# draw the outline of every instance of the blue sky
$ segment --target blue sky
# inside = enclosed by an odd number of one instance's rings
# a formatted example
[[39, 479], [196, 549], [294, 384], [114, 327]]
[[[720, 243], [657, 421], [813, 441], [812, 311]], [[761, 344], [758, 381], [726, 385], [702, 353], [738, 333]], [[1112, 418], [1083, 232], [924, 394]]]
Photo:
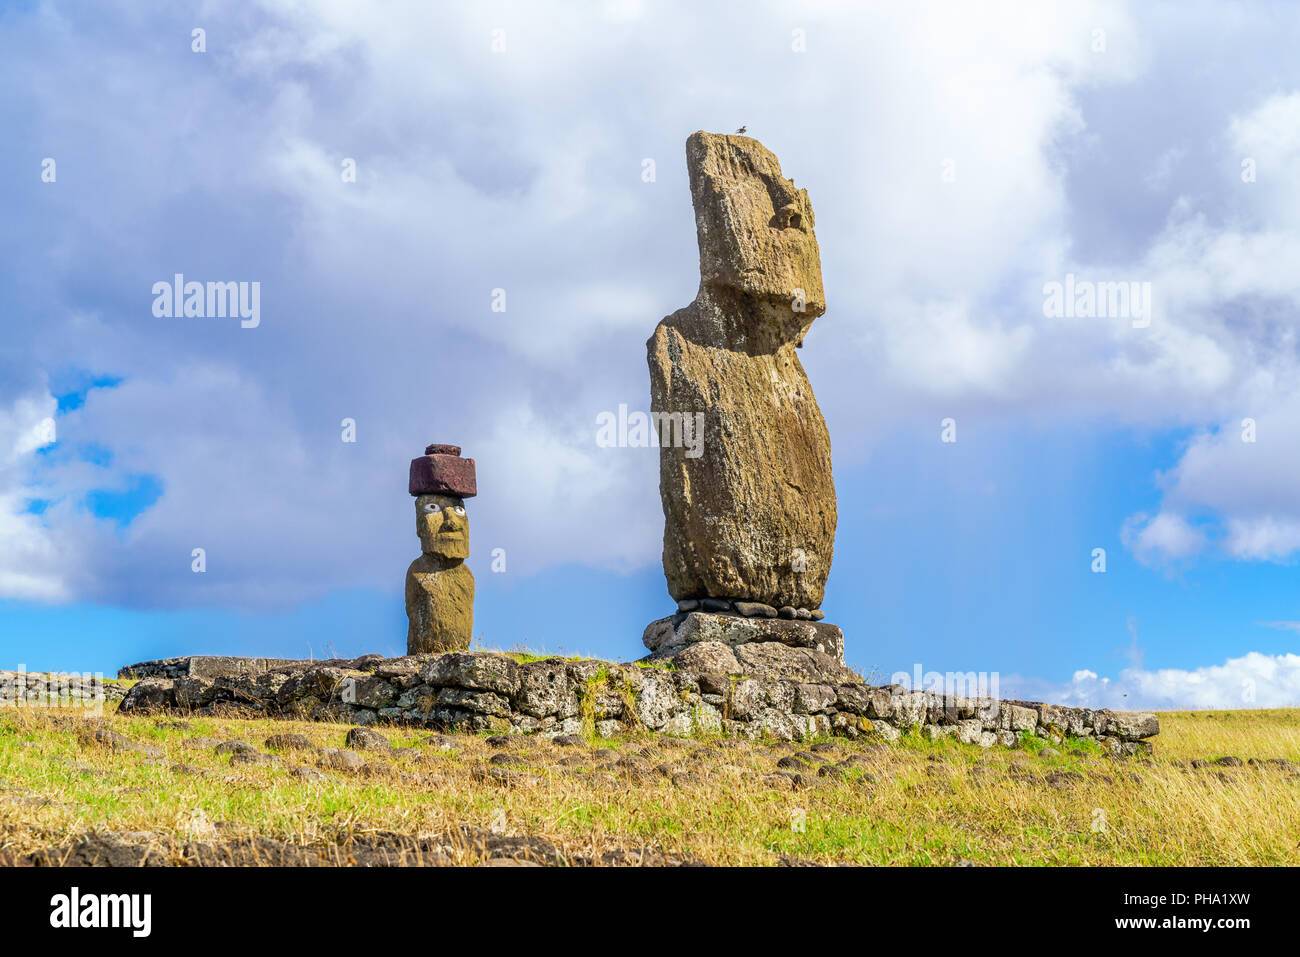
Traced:
[[[0, 4], [0, 324], [0, 666], [112, 671], [131, 660], [182, 654], [348, 655], [403, 650], [402, 574], [417, 550], [406, 465], [429, 442], [456, 442], [478, 461], [480, 495], [469, 503], [479, 641], [625, 659], [640, 656], [644, 624], [672, 609], [658, 563], [662, 526], [655, 450], [597, 446], [599, 413], [649, 405], [644, 343], [659, 319], [692, 299], [699, 273], [682, 147], [692, 130], [747, 127], [775, 153], [815, 206], [828, 304], [800, 353], [831, 430], [840, 521], [824, 610], [845, 629], [849, 662], [883, 677], [913, 670], [998, 672], [1003, 693], [1120, 707], [1299, 705], [1300, 365], [1296, 337], [1300, 250], [1300, 13], [1288, 4], [965, 4], [409, 3], [377, 16], [360, 4], [247, 3]], [[179, 273], [199, 281], [260, 282], [261, 321], [156, 318], [151, 287]], [[1081, 280], [1150, 283], [1152, 319], [1045, 317], [1045, 283]], [[956, 420], [957, 442], [940, 442], [943, 419]], [[357, 442], [341, 441], [343, 419], [356, 420]], [[505, 549], [506, 571], [491, 571], [491, 549]], [[506, 290], [507, 311], [491, 311], [493, 289]], [[205, 549], [206, 572], [192, 572], [192, 549]]]

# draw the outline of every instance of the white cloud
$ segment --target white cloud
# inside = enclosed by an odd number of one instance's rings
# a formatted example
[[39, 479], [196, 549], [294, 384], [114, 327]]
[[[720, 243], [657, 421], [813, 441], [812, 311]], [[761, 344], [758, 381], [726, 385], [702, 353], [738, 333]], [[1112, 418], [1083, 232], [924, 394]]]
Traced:
[[62, 600], [71, 596], [64, 570], [66, 554], [42, 517], [28, 511], [28, 501], [41, 497], [45, 491], [31, 480], [29, 470], [36, 450], [50, 444], [46, 425], [55, 415], [56, 401], [45, 392], [18, 396], [7, 408], [0, 407], [0, 596], [45, 600]]
[[1162, 512], [1151, 518], [1141, 514], [1131, 517], [1122, 528], [1122, 540], [1144, 564], [1157, 565], [1165, 561], [1186, 559], [1197, 554], [1204, 548], [1206, 541], [1205, 535], [1192, 526], [1180, 515], [1168, 512]]
[[[856, 9], [821, 3], [803, 9], [812, 52], [796, 57], [783, 5], [758, 6], [741, 21], [710, 7], [610, 3], [595, 21], [585, 6], [465, 7], [455, 18], [418, 4], [378, 17], [351, 2], [264, 2], [258, 9], [212, 4], [205, 57], [137, 59], [108, 86], [101, 78], [120, 48], [113, 37], [48, 29], [42, 20], [17, 18], [6, 51], [15, 76], [61, 61], [76, 65], [31, 92], [22, 138], [42, 142], [74, 116], [92, 117], [60, 157], [60, 171], [91, 163], [111, 188], [60, 212], [27, 210], [42, 226], [13, 265], [42, 285], [30, 308], [51, 318], [22, 332], [33, 363], [82, 365], [124, 376], [126, 383], [60, 421], [72, 440], [101, 443], [114, 454], [107, 469], [61, 459], [43, 477], [63, 498], [44, 515], [46, 541], [98, 550], [97, 562], [79, 567], [76, 595], [113, 602], [259, 604], [300, 600], [337, 587], [399, 582], [412, 547], [403, 482], [406, 461], [428, 441], [456, 441], [479, 460], [481, 495], [473, 504], [475, 547], [506, 546], [516, 571], [576, 562], [623, 570], [655, 563], [663, 532], [654, 451], [594, 448], [596, 413], [649, 400], [643, 344], [660, 318], [690, 301], [697, 284], [695, 239], [682, 153], [691, 130], [748, 125], [813, 193], [828, 280], [841, 279], [818, 349], [861, 360], [864, 328], [884, 334], [883, 350], [866, 350], [883, 383], [927, 393], [1015, 398], [1033, 334], [975, 307], [1030, 250], [1059, 248], [1065, 183], [1043, 147], [1082, 124], [1072, 88], [1131, 78], [1136, 60], [1121, 39], [1103, 59], [1087, 49], [1098, 9], [1124, 34], [1122, 8]], [[195, 278], [262, 280], [262, 327], [249, 333], [151, 319], [144, 289], [179, 270]], [[78, 507], [83, 492], [144, 472], [159, 477], [164, 496], [130, 525], [122, 542]], [[63, 303], [65, 278], [109, 275], [90, 313]], [[897, 302], [907, 324], [893, 331], [861, 319], [881, 302]], [[340, 445], [336, 425], [344, 415], [358, 419], [357, 446]], [[208, 573], [188, 573], [190, 548], [208, 548]], [[917, 71], [913, 50], [935, 50], [934, 69]], [[507, 290], [508, 312], [488, 311], [493, 288]], [[63, 173], [58, 197], [79, 195], [79, 178]], [[491, 29], [506, 28], [507, 53], [491, 53]], [[357, 160], [357, 182], [341, 182], [341, 161]], [[657, 160], [657, 182], [641, 181], [644, 158]], [[940, 181], [945, 159], [955, 160], [956, 181]]]
[[[1165, 391], [1165, 398], [1182, 402], [1184, 421], [1210, 420], [1216, 427], [1200, 431], [1188, 442], [1178, 462], [1163, 477], [1159, 515], [1129, 540], [1141, 560], [1153, 564], [1194, 554], [1207, 544], [1200, 532], [1188, 527], [1182, 516], [1191, 512], [1210, 513], [1207, 523], [1218, 543], [1217, 555], [1244, 561], [1291, 561], [1300, 549], [1300, 487], [1294, 481], [1300, 462], [1300, 346], [1293, 320], [1300, 301], [1300, 191], [1288, 171], [1300, 163], [1300, 93], [1273, 95], [1228, 123], [1225, 184], [1240, 211], [1233, 222], [1217, 227], [1183, 200], [1144, 260], [1162, 301], [1170, 348], [1152, 355], [1164, 357], [1133, 369], [1145, 373]], [[1237, 157], [1256, 160], [1259, 179], [1253, 183], [1241, 182]], [[1125, 528], [1142, 525], [1144, 516], [1133, 516]]]
[[1255, 164], [1255, 182], [1242, 185], [1260, 217], [1271, 224], [1291, 229], [1300, 219], [1300, 190], [1293, 172], [1300, 161], [1300, 91], [1271, 95], [1250, 112], [1234, 117], [1229, 125], [1227, 138], [1240, 171], [1240, 160], [1251, 159]]
[[[1148, 563], [1185, 557], [1207, 542], [1195, 529], [1190, 536], [1181, 515], [1194, 512], [1211, 514], [1205, 525], [1212, 530], [1219, 554], [1235, 560], [1290, 562], [1300, 550], [1300, 487], [1294, 479], [1300, 472], [1300, 444], [1293, 438], [1300, 433], [1300, 392], [1279, 396], [1261, 389], [1257, 399], [1243, 399], [1236, 416], [1216, 430], [1203, 432], [1189, 440], [1177, 463], [1159, 479], [1163, 494], [1157, 522], [1164, 524], [1151, 535], [1139, 534], [1127, 540]], [[1141, 526], [1143, 516], [1133, 516], [1128, 527]]]
[[1288, 653], [1273, 656], [1250, 651], [1241, 657], [1228, 659], [1222, 664], [1189, 669], [1170, 668], [1154, 670], [1127, 668], [1112, 680], [1087, 669], [1076, 670], [1070, 682], [1060, 684], [1012, 676], [1002, 678], [999, 689], [1002, 696], [1045, 701], [1072, 706], [1126, 710], [1188, 710], [1297, 707], [1300, 703], [1300, 655]]
[[1181, 147], [1170, 147], [1161, 154], [1157, 159], [1151, 170], [1146, 176], [1144, 181], [1148, 188], [1154, 191], [1160, 191], [1165, 189], [1175, 168], [1183, 161], [1186, 155], [1186, 150]]
[[[1255, 414], [1269, 461], [1246, 462], [1207, 432], [1170, 474], [1156, 518], [1133, 524], [1132, 543], [1150, 560], [1192, 556], [1219, 539], [1236, 558], [1274, 557], [1292, 549], [1300, 504], [1284, 482], [1296, 367], [1289, 309], [1300, 301], [1298, 222], [1286, 170], [1296, 168], [1296, 95], [1274, 97], [1225, 124], [1220, 191], [1246, 199], [1245, 214], [1220, 222], [1193, 199], [1179, 199], [1139, 262], [1076, 262], [1071, 207], [1106, 198], [1072, 193], [1071, 160], [1094, 146], [1082, 95], [1104, 88], [1140, 96], [1160, 26], [1124, 4], [803, 7], [809, 54], [792, 55], [785, 5], [755, 6], [741, 21], [710, 5], [609, 3], [595, 20], [584, 5], [467, 6], [451, 19], [430, 5], [408, 5], [381, 17], [354, 2], [266, 2], [257, 9], [212, 3], [207, 58], [140, 58], [118, 71], [119, 40], [12, 20], [6, 52], [10, 76], [48, 75], [21, 112], [21, 138], [38, 143], [75, 127], [60, 171], [93, 165], [108, 189], [56, 211], [31, 204], [12, 269], [37, 284], [15, 347], [37, 367], [74, 363], [126, 376], [127, 384], [60, 422], [71, 437], [106, 444], [116, 458], [103, 473], [66, 461], [43, 477], [66, 496], [41, 522], [13, 516], [15, 538], [52, 550], [24, 567], [55, 567], [62, 543], [88, 539], [103, 549], [73, 590], [107, 600], [139, 601], [145, 579], [153, 601], [288, 602], [346, 585], [399, 581], [412, 547], [402, 473], [425, 441], [457, 441], [479, 460], [482, 495], [474, 504], [475, 546], [506, 545], [522, 570], [575, 561], [620, 569], [654, 563], [661, 532], [654, 455], [587, 444], [596, 412], [648, 399], [643, 343], [658, 320], [694, 296], [696, 252], [681, 149], [688, 132], [748, 125], [813, 197], [830, 307], [801, 358], [839, 432], [836, 453], [893, 429], [892, 409], [938, 403], [1052, 415], [1063, 410], [1155, 426], [1220, 423]], [[214, 278], [263, 279], [263, 327], [247, 334], [150, 319], [146, 291], [153, 280], [203, 268]], [[1146, 331], [1121, 321], [1048, 322], [1041, 316], [1042, 283], [1070, 272], [1153, 282], [1162, 314]], [[125, 547], [74, 508], [78, 494], [133, 472], [160, 475], [165, 495], [131, 527]], [[216, 551], [202, 590], [175, 563], [205, 541]], [[1153, 160], [1161, 183], [1189, 161], [1152, 129]], [[1240, 184], [1236, 157], [1247, 148], [1260, 159], [1260, 182]], [[337, 443], [337, 422], [355, 416], [363, 439], [351, 449]], [[94, 315], [64, 300], [95, 275]], [[1206, 508], [1225, 516], [1216, 537], [1187, 522]], [[508, 53], [490, 53], [490, 29], [506, 26]], [[79, 178], [61, 172], [58, 197], [77, 196]], [[507, 313], [487, 310], [494, 287], [507, 289]], [[357, 183], [340, 182], [342, 158], [357, 159]], [[1104, 56], [1089, 48], [1097, 24], [1108, 29]], [[645, 157], [657, 160], [657, 183], [640, 180]]]
[[1261, 518], [1233, 518], [1228, 520], [1224, 545], [1226, 552], [1234, 558], [1245, 560], [1282, 561], [1291, 558], [1300, 547], [1300, 519], [1278, 519], [1269, 516]]

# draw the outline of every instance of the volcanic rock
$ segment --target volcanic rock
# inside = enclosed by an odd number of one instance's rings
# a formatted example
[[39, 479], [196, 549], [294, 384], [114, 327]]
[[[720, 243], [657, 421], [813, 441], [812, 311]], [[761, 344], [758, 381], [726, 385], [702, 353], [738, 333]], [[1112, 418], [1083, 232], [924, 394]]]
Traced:
[[[783, 176], [777, 158], [758, 141], [744, 136], [698, 132], [688, 138], [686, 153], [697, 228], [701, 280], [695, 301], [661, 321], [648, 343], [652, 413], [660, 433], [660, 490], [665, 519], [663, 561], [670, 594], [677, 600], [723, 598], [790, 608], [819, 609], [831, 563], [837, 514], [832, 478], [829, 434], [795, 350], [826, 305], [809, 195]], [[702, 415], [704, 436], [682, 437]]]

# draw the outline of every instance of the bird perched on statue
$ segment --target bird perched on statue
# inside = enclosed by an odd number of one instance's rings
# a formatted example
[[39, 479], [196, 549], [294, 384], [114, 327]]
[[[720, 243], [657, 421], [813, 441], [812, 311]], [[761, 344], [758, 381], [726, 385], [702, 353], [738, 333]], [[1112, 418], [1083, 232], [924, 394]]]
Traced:
[[742, 125], [736, 132], [738, 135], [746, 133], [747, 127]]

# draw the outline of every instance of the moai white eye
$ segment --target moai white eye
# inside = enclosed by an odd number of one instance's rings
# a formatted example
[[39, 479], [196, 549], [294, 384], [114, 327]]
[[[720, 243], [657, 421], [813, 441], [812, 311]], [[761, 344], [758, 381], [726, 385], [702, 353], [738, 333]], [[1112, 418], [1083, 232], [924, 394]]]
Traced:
[[462, 516], [466, 514], [466, 509], [462, 506], [458, 505], [453, 507], [453, 511], [458, 515]]
[[442, 511], [441, 506], [437, 503], [430, 502], [425, 504], [424, 509], [425, 513], [437, 513]]

